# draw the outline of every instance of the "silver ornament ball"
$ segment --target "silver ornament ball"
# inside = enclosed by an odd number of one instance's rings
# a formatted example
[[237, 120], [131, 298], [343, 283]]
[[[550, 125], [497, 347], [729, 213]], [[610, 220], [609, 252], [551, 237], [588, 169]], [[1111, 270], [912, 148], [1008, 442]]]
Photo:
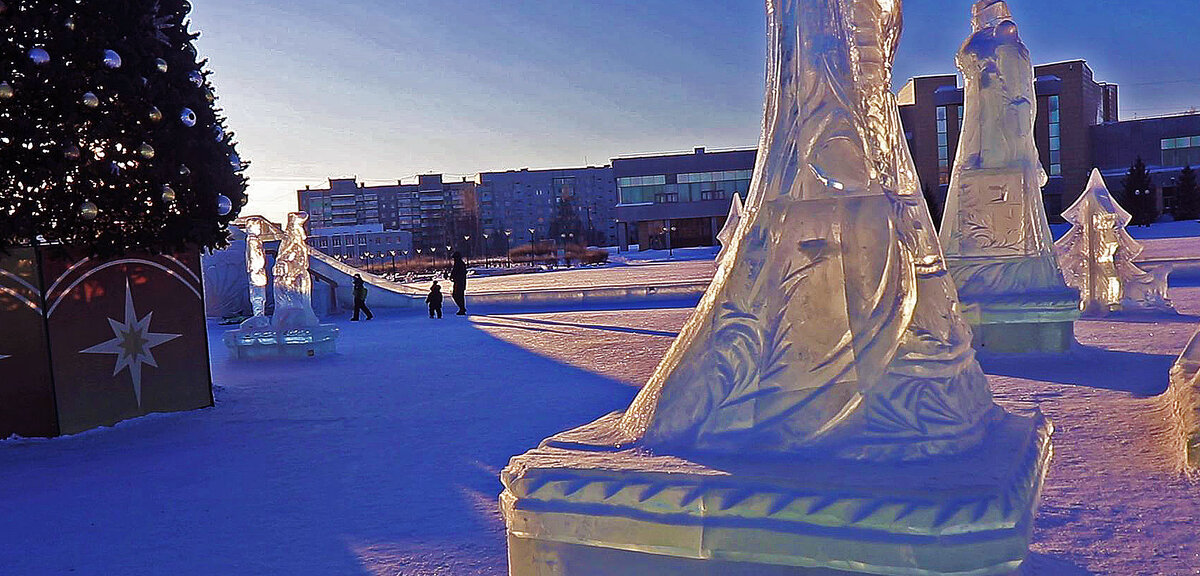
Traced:
[[143, 143], [139, 149], [139, 153], [142, 157], [146, 159], [150, 159], [154, 158], [156, 151], [151, 145], [147, 143]]
[[87, 220], [93, 220], [99, 215], [99, 209], [92, 201], [86, 201], [81, 204], [80, 211], [81, 217]]
[[233, 208], [232, 200], [224, 195], [219, 195], [217, 201], [217, 211], [220, 216], [225, 216], [231, 213]]
[[155, 61], [155, 65], [158, 72], [162, 73], [166, 73], [169, 68], [168, 64], [165, 60], [161, 58], [157, 58]]
[[164, 184], [162, 187], [162, 193], [161, 197], [164, 204], [171, 204], [175, 202], [176, 198], [176, 194], [174, 190], [168, 185]]
[[6, 81], [0, 83], [0, 99], [12, 99], [15, 95], [15, 91], [10, 83]]
[[197, 116], [195, 112], [189, 108], [183, 108], [180, 114], [180, 121], [187, 127], [194, 127], [197, 122]]
[[93, 92], [88, 92], [83, 95], [82, 99], [82, 103], [86, 106], [90, 108], [97, 108], [100, 104], [100, 100]]
[[189, 75], [189, 79], [194, 85], [198, 87], [202, 87], [204, 83], [204, 78], [202, 74], [198, 71], [192, 71]]
[[105, 66], [111, 69], [119, 69], [122, 65], [122, 59], [118, 53], [112, 50], [105, 50], [103, 59]]
[[29, 51], [29, 56], [33, 64], [44, 65], [50, 62], [50, 54], [43, 48], [39, 47], [35, 47]]
[[152, 122], [156, 123], [161, 121], [163, 117], [162, 112], [156, 107], [152, 107], [148, 113], [148, 117]]

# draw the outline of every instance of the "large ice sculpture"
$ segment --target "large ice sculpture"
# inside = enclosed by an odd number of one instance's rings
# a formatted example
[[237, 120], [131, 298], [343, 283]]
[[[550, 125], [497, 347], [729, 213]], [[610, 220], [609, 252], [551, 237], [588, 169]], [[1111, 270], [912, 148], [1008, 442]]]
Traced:
[[240, 326], [244, 329], [260, 330], [268, 328], [272, 323], [265, 313], [268, 281], [266, 251], [262, 236], [267, 232], [269, 224], [265, 218], [258, 216], [250, 216], [246, 221], [244, 228], [247, 236], [246, 261], [247, 272], [249, 279], [249, 289], [251, 308], [253, 312], [252, 317], [244, 321]]
[[288, 330], [319, 325], [319, 321], [312, 309], [311, 300], [312, 279], [309, 273], [309, 262], [310, 250], [307, 244], [307, 234], [304, 226], [308, 219], [307, 212], [289, 213], [284, 237], [278, 253], [273, 271], [275, 307], [273, 318], [273, 326], [278, 330]]
[[742, 218], [708, 292], [651, 379], [628, 410], [548, 439], [538, 448], [513, 460], [503, 473], [501, 503], [508, 527], [511, 574], [589, 574], [588, 565], [623, 574], [794, 574], [796, 567], [894, 575], [1007, 574], [1018, 568], [1027, 550], [1031, 521], [1048, 458], [1050, 426], [1040, 415], [1012, 416], [993, 404], [986, 379], [975, 360], [969, 329], [956, 310], [956, 298], [906, 145], [889, 82], [902, 23], [899, 0], [768, 0], [769, 50], [766, 116], [755, 176]]
[[312, 279], [309, 270], [310, 251], [304, 226], [308, 219], [307, 212], [290, 213], [273, 269], [275, 307], [273, 316], [268, 320], [264, 315], [266, 296], [266, 248], [262, 237], [267, 231], [268, 223], [264, 218], [252, 217], [247, 220], [247, 272], [250, 277], [250, 296], [255, 316], [243, 322], [239, 329], [225, 334], [224, 341], [238, 358], [290, 356], [313, 356], [335, 352], [338, 327], [321, 324], [312, 309], [311, 300]]
[[1078, 295], [1066, 285], [1056, 260], [1041, 193], [1048, 179], [1040, 162], [1034, 136], [1036, 101], [1032, 61], [1004, 0], [980, 0], [973, 5], [973, 33], [962, 46], [956, 60], [965, 82], [965, 113], [940, 236], [949, 269], [956, 282], [964, 313], [975, 329], [975, 342], [978, 347], [1007, 352], [1062, 352], [1073, 343], [1073, 323], [1077, 316]]
[[725, 255], [729, 253], [729, 247], [732, 242], [732, 238], [740, 223], [743, 210], [743, 204], [740, 195], [735, 193], [732, 200], [730, 210], [726, 221], [721, 231], [718, 233], [717, 238], [722, 247], [717, 257], [718, 261], [723, 260]]
[[1141, 270], [1134, 262], [1144, 248], [1125, 231], [1132, 217], [1111, 197], [1099, 170], [1094, 170], [1085, 191], [1062, 216], [1073, 225], [1071, 230], [1056, 243], [1059, 261], [1069, 285], [1081, 292], [1081, 310], [1087, 315], [1102, 315], [1121, 310], [1140, 310], [1170, 312], [1174, 309], [1167, 295], [1167, 278], [1170, 268], [1166, 268], [1166, 273], [1154, 274]]

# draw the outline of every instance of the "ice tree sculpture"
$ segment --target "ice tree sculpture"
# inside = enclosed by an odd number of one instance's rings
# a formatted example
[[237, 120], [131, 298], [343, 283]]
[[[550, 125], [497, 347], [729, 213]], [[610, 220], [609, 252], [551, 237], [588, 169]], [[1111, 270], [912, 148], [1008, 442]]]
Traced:
[[1066, 286], [1057, 262], [1040, 189], [1049, 181], [1041, 164], [1034, 136], [1036, 99], [1032, 61], [1004, 0], [980, 0], [973, 5], [973, 33], [961, 47], [956, 61], [965, 81], [965, 113], [939, 237], [969, 320], [976, 326], [976, 339], [985, 347], [990, 339], [1020, 346], [1054, 340], [1053, 350], [1070, 346], [1073, 320], [1077, 317], [1077, 295]]
[[717, 238], [721, 244], [722, 248], [717, 257], [718, 261], [724, 258], [727, 253], [734, 234], [741, 220], [743, 208], [742, 200], [739, 194], [734, 194], [727, 219], [721, 231], [718, 233]]
[[259, 216], [248, 217], [245, 227], [247, 248], [246, 249], [246, 266], [249, 279], [249, 295], [253, 316], [242, 323], [241, 327], [245, 329], [266, 329], [272, 324], [265, 314], [268, 279], [266, 253], [262, 236], [267, 230], [267, 221]]
[[287, 224], [273, 271], [275, 308], [272, 325], [280, 332], [318, 326], [320, 322], [311, 308], [311, 279], [309, 271], [309, 260], [310, 252], [304, 226], [308, 219], [308, 214], [304, 212], [294, 212], [289, 214]]
[[621, 428], [648, 445], [732, 452], [818, 452], [858, 460], [908, 460], [958, 452], [976, 445], [994, 408], [986, 379], [975, 360], [968, 327], [956, 310], [956, 298], [903, 134], [896, 101], [889, 87], [901, 23], [900, 3], [845, 0], [813, 3], [778, 0], [769, 3], [774, 25], [763, 143], [746, 209], [713, 282], [683, 332], [624, 417]]
[[1174, 311], [1167, 294], [1167, 278], [1170, 268], [1160, 273], [1149, 273], [1139, 268], [1134, 262], [1144, 248], [1129, 235], [1126, 229], [1132, 218], [1111, 196], [1099, 171], [1094, 169], [1085, 191], [1062, 216], [1073, 225], [1071, 230], [1056, 243], [1058, 257], [1069, 285], [1081, 292], [1081, 310], [1087, 315], [1102, 315], [1121, 310]]

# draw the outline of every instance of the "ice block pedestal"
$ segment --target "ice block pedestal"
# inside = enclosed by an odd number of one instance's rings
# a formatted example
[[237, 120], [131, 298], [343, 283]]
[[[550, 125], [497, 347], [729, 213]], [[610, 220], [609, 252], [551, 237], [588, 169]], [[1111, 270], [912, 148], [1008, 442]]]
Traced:
[[988, 431], [988, 442], [978, 450], [953, 457], [887, 467], [829, 460], [662, 455], [620, 444], [619, 414], [544, 441], [540, 447], [514, 459], [504, 473], [501, 503], [508, 530], [510, 573], [515, 576], [574, 576], [610, 574], [641, 576], [876, 574], [909, 576], [950, 574], [1005, 575], [1014, 573], [1025, 558], [1039, 491], [1050, 457], [1050, 424], [1037, 413], [1026, 416], [1006, 415]]
[[986, 576], [1013, 573], [1026, 556], [1034, 509], [1050, 453], [1050, 426], [1040, 415], [1014, 416], [997, 406], [980, 367], [909, 156], [891, 83], [891, 67], [900, 34], [901, 3], [893, 0], [769, 0], [767, 8], [771, 41], [764, 135], [742, 222], [733, 230], [713, 281], [672, 347], [628, 409], [548, 440], [535, 450], [513, 459], [502, 475], [501, 505], [508, 527], [512, 576], [853, 574]]
[[[1073, 323], [1079, 316], [1079, 292], [1067, 285], [1057, 262], [1040, 189], [1047, 183], [1034, 138], [1034, 121], [1037, 113], [1033, 69], [1028, 50], [1021, 41], [1005, 1], [981, 0], [973, 6], [973, 33], [960, 50], [956, 61], [965, 81], [962, 127], [940, 236], [949, 269], [957, 285], [963, 313], [974, 329], [974, 344], [978, 349], [1009, 353], [1058, 353], [1067, 351], [1073, 343]], [[1050, 117], [1058, 118], [1055, 100], [1051, 100]]]

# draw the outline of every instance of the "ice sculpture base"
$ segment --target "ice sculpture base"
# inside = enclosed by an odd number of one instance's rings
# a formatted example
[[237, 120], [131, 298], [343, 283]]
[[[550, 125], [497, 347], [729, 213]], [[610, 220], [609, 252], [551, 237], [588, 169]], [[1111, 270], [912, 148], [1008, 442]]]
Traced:
[[339, 335], [339, 327], [323, 324], [307, 328], [289, 330], [281, 333], [272, 329], [241, 329], [228, 332], [223, 336], [224, 343], [232, 352], [235, 359], [281, 358], [299, 358], [329, 355], [336, 352], [336, 341]]
[[1019, 323], [1002, 323], [973, 325], [973, 346], [982, 352], [1005, 354], [1063, 354], [1069, 351], [1075, 342], [1073, 321], [1059, 322]]
[[505, 489], [499, 498], [508, 531], [510, 576], [655, 575], [802, 575], [871, 574], [912, 576], [953, 574], [1000, 575], [1014, 574], [1027, 555], [1034, 514], [1051, 453], [1052, 424], [1037, 412], [1022, 416], [1007, 414], [992, 426], [983, 445], [965, 456], [892, 466], [833, 460], [772, 459], [767, 460], [714, 456], [679, 457], [653, 454], [637, 447], [616, 445], [618, 413], [544, 441], [540, 447], [512, 460], [501, 476]]
[[1179, 458], [1179, 467], [1189, 474], [1196, 474], [1200, 468], [1200, 331], [1191, 340], [1170, 372], [1170, 383], [1167, 391], [1157, 398], [1166, 416], [1169, 451]]
[[976, 349], [1004, 353], [1066, 353], [1074, 343], [1073, 324], [1080, 316], [1078, 291], [1062, 283], [1061, 276], [1044, 257], [1002, 261], [978, 259], [966, 260], [948, 260], [950, 270], [960, 288], [959, 293], [963, 316], [971, 324], [974, 334], [974, 344]]

